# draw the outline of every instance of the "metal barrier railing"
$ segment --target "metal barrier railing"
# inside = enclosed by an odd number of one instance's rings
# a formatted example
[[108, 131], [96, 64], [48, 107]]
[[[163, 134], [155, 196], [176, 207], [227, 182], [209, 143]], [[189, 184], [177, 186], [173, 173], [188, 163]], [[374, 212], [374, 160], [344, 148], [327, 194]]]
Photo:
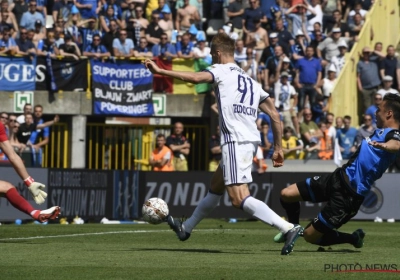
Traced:
[[43, 154], [42, 167], [49, 168], [68, 168], [70, 159], [69, 158], [69, 134], [68, 125], [65, 123], [58, 123], [53, 125], [50, 129], [51, 130], [48, 144], [44, 146], [43, 150]]
[[[97, 124], [87, 124], [87, 159], [86, 166], [90, 169], [108, 169], [119, 170], [117, 169], [151, 170], [149, 164], [149, 160], [151, 153], [155, 146], [156, 135], [162, 133], [169, 137], [172, 127], [170, 126], [133, 126], [119, 125]], [[208, 149], [209, 135], [208, 126], [185, 126], [185, 135], [191, 144], [191, 151], [188, 157], [189, 170], [206, 170], [209, 156]]]

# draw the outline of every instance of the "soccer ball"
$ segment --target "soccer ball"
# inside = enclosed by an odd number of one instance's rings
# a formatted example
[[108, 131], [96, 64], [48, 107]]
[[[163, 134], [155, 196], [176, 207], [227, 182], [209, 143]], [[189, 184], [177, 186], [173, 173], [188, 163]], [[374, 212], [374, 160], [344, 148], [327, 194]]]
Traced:
[[151, 224], [159, 224], [163, 222], [168, 214], [169, 214], [169, 211], [167, 203], [163, 200], [160, 198], [154, 197], [149, 199], [143, 204], [142, 211], [143, 219]]

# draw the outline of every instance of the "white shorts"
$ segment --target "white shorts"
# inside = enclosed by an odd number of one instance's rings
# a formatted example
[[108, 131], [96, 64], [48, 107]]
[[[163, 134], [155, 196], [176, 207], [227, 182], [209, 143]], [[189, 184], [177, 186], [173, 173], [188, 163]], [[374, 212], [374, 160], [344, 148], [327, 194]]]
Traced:
[[243, 184], [252, 182], [252, 175], [251, 175], [253, 159], [257, 151], [258, 143], [241, 143], [231, 142], [222, 145], [222, 158], [220, 163], [223, 173], [224, 181], [225, 185], [239, 184]]

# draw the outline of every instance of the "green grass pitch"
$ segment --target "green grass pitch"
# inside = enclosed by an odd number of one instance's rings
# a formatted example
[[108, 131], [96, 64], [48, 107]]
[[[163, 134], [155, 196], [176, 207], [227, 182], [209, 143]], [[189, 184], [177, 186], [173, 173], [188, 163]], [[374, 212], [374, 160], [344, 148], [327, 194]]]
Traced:
[[[281, 244], [276, 244], [272, 240], [277, 231], [273, 228], [260, 222], [240, 222], [231, 224], [221, 220], [208, 219], [203, 221], [187, 242], [180, 242], [166, 224], [156, 225], [105, 225], [97, 224], [73, 225], [62, 225], [56, 224], [42, 225], [28, 224], [19, 226], [15, 225], [0, 225], [0, 263], [1, 279], [50, 279], [54, 280], [67, 279], [200, 279], [376, 279], [400, 279], [400, 273], [394, 273], [395, 268], [400, 272], [400, 228], [398, 223], [349, 222], [341, 230], [351, 232], [358, 228], [363, 228], [366, 233], [364, 248], [356, 249], [349, 245], [339, 245], [318, 253], [318, 246], [308, 244], [302, 239], [298, 240], [292, 254], [288, 256], [280, 256]], [[373, 272], [332, 272], [327, 265], [350, 269], [357, 263], [356, 269], [365, 269], [367, 265], [376, 269], [393, 271]]]

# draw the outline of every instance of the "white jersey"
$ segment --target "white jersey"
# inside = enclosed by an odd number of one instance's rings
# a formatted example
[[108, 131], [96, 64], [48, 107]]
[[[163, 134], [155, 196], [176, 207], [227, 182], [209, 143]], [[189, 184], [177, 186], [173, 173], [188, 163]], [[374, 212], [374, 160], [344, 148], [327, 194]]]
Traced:
[[259, 104], [269, 96], [256, 81], [249, 77], [247, 73], [243, 71], [240, 67], [233, 63], [219, 64], [212, 65], [209, 71], [213, 74], [214, 83], [213, 83], [218, 105], [219, 115], [219, 124], [221, 131], [221, 145], [225, 143], [234, 142], [242, 143], [243, 142], [253, 142], [260, 143], [260, 134], [256, 126], [257, 112]]

